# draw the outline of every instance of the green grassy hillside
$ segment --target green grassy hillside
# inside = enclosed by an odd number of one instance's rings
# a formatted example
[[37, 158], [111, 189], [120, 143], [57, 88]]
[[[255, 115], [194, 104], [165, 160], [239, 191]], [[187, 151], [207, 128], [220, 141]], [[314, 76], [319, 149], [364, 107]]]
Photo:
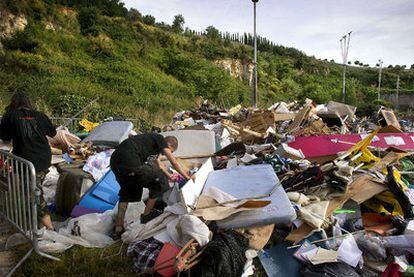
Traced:
[[[13, 91], [26, 90], [33, 98], [38, 108], [56, 116], [71, 116], [89, 101], [99, 96], [99, 100], [88, 116], [94, 120], [109, 116], [120, 116], [140, 118], [145, 122], [155, 123], [164, 121], [175, 111], [193, 106], [194, 97], [199, 95], [228, 106], [249, 101], [250, 88], [247, 82], [232, 77], [224, 70], [215, 65], [214, 61], [231, 57], [246, 62], [251, 61], [252, 49], [248, 40], [242, 41], [221, 33], [211, 26], [202, 35], [182, 28], [182, 22], [172, 26], [162, 23], [156, 23], [153, 17], [140, 15], [138, 11], [125, 9], [118, 0], [81, 1], [77, 0], [0, 0], [0, 7], [14, 15], [24, 14], [28, 19], [28, 24], [24, 30], [2, 40], [3, 50], [0, 56], [0, 108], [4, 107]], [[264, 106], [279, 100], [301, 100], [309, 97], [321, 102], [340, 98], [342, 68], [337, 64], [308, 57], [298, 50], [277, 45], [261, 39], [259, 45], [259, 82], [260, 104]], [[347, 86], [347, 102], [353, 104], [368, 103], [375, 99], [377, 71], [372, 68], [360, 68], [352, 67], [349, 71]], [[398, 72], [400, 72], [403, 85], [407, 88], [414, 88], [414, 71], [393, 68], [384, 71], [384, 90], [392, 90]]]

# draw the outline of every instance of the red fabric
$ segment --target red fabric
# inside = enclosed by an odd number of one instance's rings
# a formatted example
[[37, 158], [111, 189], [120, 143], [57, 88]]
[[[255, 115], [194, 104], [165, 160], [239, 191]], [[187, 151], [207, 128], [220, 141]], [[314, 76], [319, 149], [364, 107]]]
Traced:
[[[336, 143], [330, 140], [335, 139], [342, 141], [349, 142], [355, 144], [362, 140], [361, 135], [359, 134], [349, 134], [347, 135], [330, 135], [312, 136], [296, 137], [294, 142], [287, 144], [291, 147], [302, 151], [306, 158], [311, 158], [325, 156], [335, 155], [339, 152], [346, 151], [354, 145], [340, 142]], [[414, 150], [414, 133], [380, 133], [376, 135], [379, 139], [379, 141], [373, 142], [369, 145], [376, 147], [383, 148], [395, 147], [404, 150]], [[389, 136], [400, 137], [405, 141], [405, 145], [396, 146], [387, 144], [384, 138]]]
[[[171, 277], [176, 276], [177, 273], [174, 266], [176, 261], [175, 259], [176, 255], [180, 252], [181, 249], [169, 243], [165, 243], [155, 263], [154, 267], [157, 273], [162, 276], [165, 277]], [[157, 270], [157, 268], [162, 268], [164, 269]]]
[[387, 267], [384, 272], [379, 276], [384, 277], [399, 277], [403, 276], [401, 272], [399, 272], [399, 270], [400, 266], [394, 262], [391, 262]]

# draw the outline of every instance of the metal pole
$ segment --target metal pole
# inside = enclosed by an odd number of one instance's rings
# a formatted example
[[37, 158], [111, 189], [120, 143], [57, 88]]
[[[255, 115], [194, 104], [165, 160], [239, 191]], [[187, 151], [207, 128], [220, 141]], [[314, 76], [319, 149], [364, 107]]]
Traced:
[[344, 63], [343, 66], [343, 75], [342, 92], [342, 102], [345, 103], [346, 101], [346, 88], [345, 90], [346, 86], [346, 63]]
[[341, 49], [343, 61], [343, 74], [342, 93], [342, 102], [345, 103], [346, 101], [346, 74], [347, 60], [349, 48], [350, 41], [350, 37], [352, 32], [351, 30], [349, 33], [343, 36], [340, 40]]
[[253, 107], [257, 107], [257, 102], [258, 98], [257, 93], [257, 50], [257, 42], [256, 23], [256, 3], [259, 1], [257, 0], [251, 0], [253, 1], [254, 11], [254, 67], [253, 86], [252, 101]]
[[399, 97], [400, 81], [400, 77], [401, 76], [397, 75], [397, 79], [396, 92], [396, 100], [397, 110], [399, 107]]
[[378, 85], [378, 101], [380, 101], [380, 95], [381, 85], [382, 69], [383, 62], [380, 58], [378, 65], [379, 63], [379, 70]]

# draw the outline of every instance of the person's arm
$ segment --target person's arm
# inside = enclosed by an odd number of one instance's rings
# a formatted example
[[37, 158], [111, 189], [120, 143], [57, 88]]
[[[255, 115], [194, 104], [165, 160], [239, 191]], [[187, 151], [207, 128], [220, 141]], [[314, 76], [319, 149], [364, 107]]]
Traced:
[[55, 126], [54, 126], [49, 118], [49, 117], [44, 114], [42, 114], [44, 123], [45, 125], [46, 134], [48, 137], [53, 138], [57, 133]]
[[164, 165], [160, 160], [158, 157], [155, 161], [157, 166], [159, 167], [162, 172], [166, 175], [168, 179], [172, 179], [172, 174], [169, 173], [167, 169], [166, 169]]
[[181, 166], [173, 155], [170, 149], [168, 148], [164, 148], [163, 151], [163, 153], [167, 158], [176, 171], [182, 175], [186, 180], [189, 180], [190, 178], [194, 180], [194, 175], [192, 176], [189, 175]]
[[5, 142], [10, 142], [12, 139], [12, 133], [13, 133], [10, 122], [10, 116], [7, 114], [5, 114], [1, 121], [0, 128], [0, 139], [1, 139]]

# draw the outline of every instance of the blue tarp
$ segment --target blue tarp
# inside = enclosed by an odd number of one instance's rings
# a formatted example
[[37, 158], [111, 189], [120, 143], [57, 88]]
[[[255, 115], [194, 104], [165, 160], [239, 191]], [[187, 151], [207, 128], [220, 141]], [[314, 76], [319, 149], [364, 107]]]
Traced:
[[118, 183], [112, 170], [111, 170], [106, 173], [102, 179], [93, 186], [91, 188], [82, 198], [79, 205], [87, 208], [100, 210], [103, 211], [109, 210], [114, 208], [119, 199], [118, 192], [119, 194], [120, 187]]

